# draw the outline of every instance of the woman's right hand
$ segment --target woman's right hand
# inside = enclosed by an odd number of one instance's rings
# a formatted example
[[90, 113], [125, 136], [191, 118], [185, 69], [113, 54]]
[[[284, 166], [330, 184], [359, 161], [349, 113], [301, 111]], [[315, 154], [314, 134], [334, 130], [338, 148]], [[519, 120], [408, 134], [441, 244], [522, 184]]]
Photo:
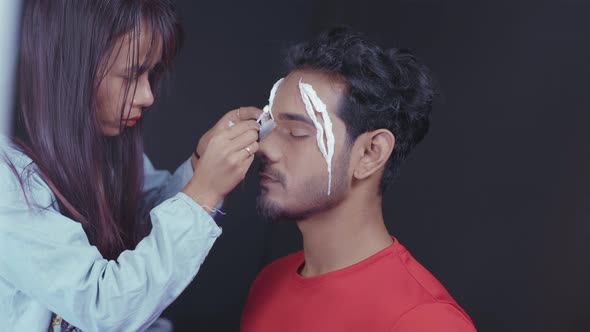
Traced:
[[231, 127], [216, 132], [209, 139], [195, 166], [195, 171], [192, 178], [182, 191], [202, 206], [211, 211], [237, 184], [243, 180], [259, 148], [257, 142], [259, 125], [253, 120], [239, 122]]

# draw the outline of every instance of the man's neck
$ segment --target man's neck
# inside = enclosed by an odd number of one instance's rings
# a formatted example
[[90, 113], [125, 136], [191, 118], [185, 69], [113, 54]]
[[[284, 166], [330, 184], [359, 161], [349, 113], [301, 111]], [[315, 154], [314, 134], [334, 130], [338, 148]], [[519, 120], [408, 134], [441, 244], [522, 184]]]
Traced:
[[392, 244], [393, 241], [384, 224], [381, 206], [381, 197], [371, 200], [350, 197], [332, 209], [297, 222], [299, 228], [302, 233], [304, 246], [305, 265], [300, 273], [305, 277], [315, 276], [348, 267], [369, 257]]

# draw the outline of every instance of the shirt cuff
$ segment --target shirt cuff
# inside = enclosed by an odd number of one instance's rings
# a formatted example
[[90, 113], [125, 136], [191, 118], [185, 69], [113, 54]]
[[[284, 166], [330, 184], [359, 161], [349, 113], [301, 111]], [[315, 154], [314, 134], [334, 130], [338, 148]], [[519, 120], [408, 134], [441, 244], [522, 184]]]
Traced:
[[[176, 193], [176, 195], [162, 203], [154, 209], [157, 215], [173, 217], [176, 220], [169, 220], [168, 223], [173, 223], [178, 227], [194, 227], [193, 223], [197, 223], [201, 234], [208, 234], [211, 238], [216, 238], [220, 236], [222, 232], [221, 228], [216, 223], [206, 210], [198, 204], [191, 198], [182, 192]], [[192, 218], [184, 218], [183, 210], [188, 211]], [[184, 226], [183, 223], [190, 223]]]

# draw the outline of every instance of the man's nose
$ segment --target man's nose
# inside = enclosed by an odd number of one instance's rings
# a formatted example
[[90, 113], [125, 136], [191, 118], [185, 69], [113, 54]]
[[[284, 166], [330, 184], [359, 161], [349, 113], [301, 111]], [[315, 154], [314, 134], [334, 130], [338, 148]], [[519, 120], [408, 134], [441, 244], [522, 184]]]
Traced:
[[268, 134], [264, 139], [259, 142], [259, 149], [256, 153], [256, 156], [260, 158], [264, 161], [268, 163], [274, 163], [280, 160], [282, 155], [281, 150], [278, 144], [276, 134], [274, 130]]

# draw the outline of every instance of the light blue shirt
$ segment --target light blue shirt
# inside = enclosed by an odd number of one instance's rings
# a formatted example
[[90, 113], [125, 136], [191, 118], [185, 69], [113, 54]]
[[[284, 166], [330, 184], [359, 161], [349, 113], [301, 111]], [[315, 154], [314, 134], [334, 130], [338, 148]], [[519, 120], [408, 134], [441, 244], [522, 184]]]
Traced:
[[221, 230], [207, 212], [186, 195], [179, 192], [193, 174], [190, 159], [183, 163], [173, 175], [166, 171], [157, 171], [145, 157], [145, 192], [149, 201], [158, 204], [150, 213], [152, 225], [151, 233], [138, 244], [135, 250], [123, 251], [116, 261], [104, 259], [95, 246], [91, 246], [81, 224], [60, 214], [53, 194], [45, 182], [34, 171], [29, 175], [26, 170], [35, 170], [34, 165], [26, 167], [32, 160], [11, 145], [6, 138], [0, 137], [0, 154], [3, 150], [21, 175], [26, 175], [24, 183], [31, 206], [50, 207], [46, 209], [31, 208], [26, 202], [18, 178], [0, 156], [0, 331], [48, 331], [52, 311], [83, 331], [141, 331], [149, 327], [172, 301], [176, 299], [194, 278]]

